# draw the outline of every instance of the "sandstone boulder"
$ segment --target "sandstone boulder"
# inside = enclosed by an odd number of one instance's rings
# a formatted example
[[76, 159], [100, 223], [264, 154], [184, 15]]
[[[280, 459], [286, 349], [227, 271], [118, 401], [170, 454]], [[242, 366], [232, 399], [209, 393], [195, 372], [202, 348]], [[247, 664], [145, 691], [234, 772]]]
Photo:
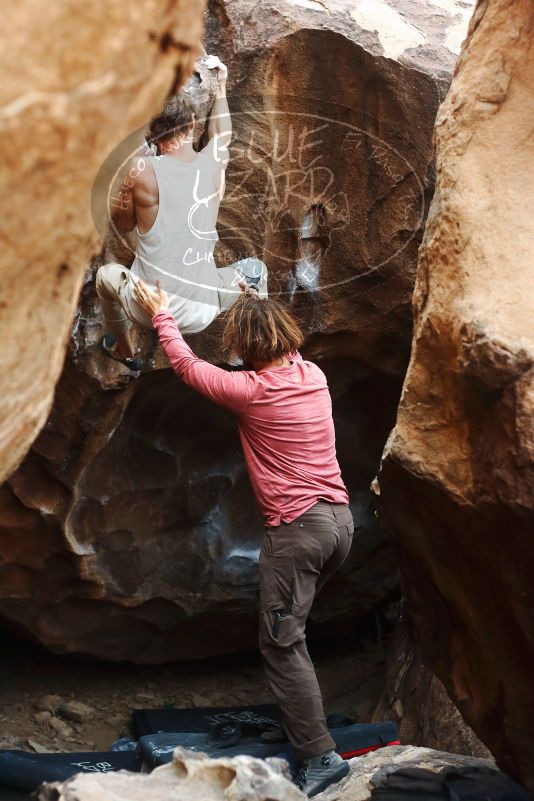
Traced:
[[172, 763], [156, 768], [151, 774], [140, 774], [121, 771], [114, 773], [81, 773], [62, 783], [45, 784], [38, 794], [39, 801], [107, 801], [111, 797], [116, 801], [144, 801], [149, 798], [153, 801], [224, 801], [303, 801], [306, 797], [290, 782], [286, 763], [277, 759], [260, 760], [255, 758], [243, 756], [231, 758], [210, 759], [206, 755], [180, 749], [175, 750]]
[[[314, 607], [312, 625], [381, 613], [397, 591], [397, 569], [384, 533], [371, 511], [369, 485], [394, 418], [408, 357], [411, 328], [411, 300], [417, 251], [433, 177], [432, 129], [438, 104], [446, 90], [458, 49], [451, 32], [467, 19], [469, 7], [453, 2], [450, 9], [403, 0], [402, 7], [377, 3], [363, 16], [348, 2], [323, 3], [268, 0], [259, 15], [250, 0], [214, 4], [207, 19], [206, 51], [219, 53], [230, 67], [230, 100], [235, 130], [225, 198], [219, 217], [218, 265], [253, 254], [263, 256], [270, 270], [270, 290], [292, 303], [307, 335], [304, 353], [324, 367], [332, 388], [340, 459], [358, 529], [355, 548], [342, 576], [322, 593]], [[137, 380], [100, 352], [101, 320], [92, 278], [95, 266], [115, 253], [116, 243], [109, 243], [88, 272], [72, 334], [70, 354], [58, 387], [53, 412], [28, 457], [0, 492], [0, 614], [14, 627], [59, 652], [79, 652], [103, 658], [153, 662], [202, 656], [256, 645], [256, 569], [262, 528], [244, 469], [234, 420], [179, 384], [146, 333], [138, 340], [155, 368]], [[219, 362], [219, 322], [190, 341], [200, 356]], [[103, 168], [93, 194], [94, 209], [109, 186], [113, 159]]]
[[528, 0], [512, 3], [495, 0], [478, 4], [451, 88], [436, 120], [437, 186], [421, 251], [414, 304], [416, 320], [413, 347], [396, 426], [386, 448], [379, 478], [380, 506], [397, 545], [404, 589], [415, 638], [424, 662], [441, 679], [466, 720], [494, 754], [502, 768], [534, 788], [533, 688], [532, 669], [534, 653], [532, 511], [534, 444], [532, 436], [534, 336], [532, 301], [534, 250], [531, 209], [534, 198], [534, 53], [532, 47], [534, 8]]
[[[247, 478], [234, 418], [183, 387], [169, 370], [158, 370], [115, 390], [105, 389], [69, 362], [60, 382], [52, 415], [25, 462], [0, 491], [0, 545], [3, 563], [0, 568], [0, 605], [4, 618], [55, 651], [87, 653], [101, 658], [153, 663], [257, 647], [257, 561], [263, 528]], [[396, 595], [397, 577], [393, 556], [375, 517], [369, 510], [369, 495], [361, 484], [368, 483], [393, 419], [395, 384], [386, 380], [359, 380], [336, 404], [342, 466], [352, 494], [358, 544], [340, 578], [319, 597], [312, 616], [319, 622], [367, 615]], [[364, 395], [374, 387], [381, 387], [381, 409]], [[355, 408], [360, 411], [357, 423], [351, 418]], [[118, 371], [110, 361], [109, 374]]]
[[6, 229], [0, 256], [0, 337], [2, 344], [0, 398], [0, 480], [16, 467], [46, 420], [62, 365], [76, 304], [88, 258], [99, 246], [87, 199], [95, 173], [113, 145], [154, 113], [175, 83], [183, 83], [192, 70], [202, 30], [204, 0], [144, 0], [133, 7], [123, 0], [99, 0], [88, 5], [83, 14], [73, 0], [62, 0], [44, 7], [38, 0], [24, 0], [12, 6], [3, 26], [0, 144], [2, 151], [2, 219]]
[[270, 293], [279, 293], [296, 307], [309, 335], [308, 352], [312, 357], [337, 363], [345, 361], [372, 374], [399, 376], [406, 371], [411, 330], [411, 305], [416, 257], [433, 179], [432, 132], [437, 106], [446, 92], [459, 47], [452, 33], [466, 27], [472, 4], [403, 2], [354, 4], [351, 0], [266, 0], [259, 15], [253, 0], [214, 3], [206, 22], [206, 48], [219, 52], [230, 68], [233, 83], [230, 98], [234, 127], [232, 155], [228, 171], [228, 190], [219, 218], [219, 265], [246, 255], [262, 255], [270, 270]]
[[449, 697], [443, 684], [434, 673], [422, 664], [419, 651], [408, 635], [404, 619], [400, 619], [389, 649], [385, 688], [372, 716], [372, 721], [396, 720], [399, 730], [399, 738], [401, 742], [461, 755], [490, 758], [491, 754], [464, 720]]

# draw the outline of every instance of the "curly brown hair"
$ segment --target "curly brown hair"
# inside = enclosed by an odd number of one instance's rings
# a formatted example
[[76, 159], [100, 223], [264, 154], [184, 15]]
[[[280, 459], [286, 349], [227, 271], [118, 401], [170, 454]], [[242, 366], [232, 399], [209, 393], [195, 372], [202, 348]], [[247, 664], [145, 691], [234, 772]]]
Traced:
[[302, 345], [303, 335], [297, 322], [283, 302], [269, 298], [261, 299], [256, 292], [245, 292], [227, 311], [222, 340], [223, 351], [227, 354], [236, 353], [245, 362], [252, 364], [268, 364], [296, 351]]
[[178, 134], [184, 133], [190, 128], [193, 123], [194, 110], [189, 96], [183, 92], [181, 92], [170, 99], [166, 102], [161, 112], [150, 120], [147, 136], [147, 140], [149, 144], [156, 144], [160, 141], [164, 141], [172, 138]]

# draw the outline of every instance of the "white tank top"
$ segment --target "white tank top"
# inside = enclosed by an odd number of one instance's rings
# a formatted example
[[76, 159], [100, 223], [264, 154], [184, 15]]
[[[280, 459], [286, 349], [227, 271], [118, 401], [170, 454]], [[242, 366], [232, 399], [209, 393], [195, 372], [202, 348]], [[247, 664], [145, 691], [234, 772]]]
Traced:
[[[216, 224], [219, 206], [224, 189], [224, 164], [215, 149], [215, 140], [211, 140], [191, 163], [182, 163], [168, 156], [156, 156], [148, 160], [154, 170], [159, 190], [159, 206], [155, 222], [147, 233], [141, 234], [138, 230], [138, 243], [135, 257], [130, 273], [153, 285], [158, 280], [169, 296], [169, 308], [183, 333], [193, 333], [203, 330], [220, 312], [218, 289], [222, 284], [213, 256], [213, 250], [218, 238]], [[130, 296], [133, 286], [130, 278], [128, 289]], [[135, 317], [135, 304], [131, 304], [131, 311]]]

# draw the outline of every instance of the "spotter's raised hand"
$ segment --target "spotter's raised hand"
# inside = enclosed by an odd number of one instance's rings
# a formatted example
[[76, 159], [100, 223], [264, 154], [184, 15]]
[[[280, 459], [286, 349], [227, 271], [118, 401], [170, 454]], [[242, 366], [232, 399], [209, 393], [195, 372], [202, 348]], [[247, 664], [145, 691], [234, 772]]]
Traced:
[[158, 281], [155, 289], [144, 282], [140, 279], [136, 279], [134, 286], [134, 294], [138, 302], [143, 309], [151, 318], [159, 312], [167, 310], [169, 306], [168, 295], [161, 287]]

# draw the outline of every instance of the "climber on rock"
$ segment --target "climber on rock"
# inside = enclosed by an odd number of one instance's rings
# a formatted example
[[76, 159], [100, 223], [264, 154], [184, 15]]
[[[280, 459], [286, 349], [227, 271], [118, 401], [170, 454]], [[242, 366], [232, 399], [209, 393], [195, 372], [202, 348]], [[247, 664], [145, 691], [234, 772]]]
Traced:
[[103, 307], [105, 333], [103, 346], [107, 354], [135, 371], [142, 369], [142, 362], [136, 357], [129, 331], [132, 322], [151, 329], [151, 322], [141, 307], [134, 292], [135, 283], [140, 278], [154, 285], [158, 280], [168, 294], [170, 311], [184, 333], [195, 333], [203, 330], [240, 296], [239, 281], [258, 286], [262, 296], [267, 296], [267, 268], [258, 258], [245, 258], [227, 267], [217, 268], [212, 254], [218, 237], [216, 227], [219, 206], [224, 193], [225, 177], [232, 126], [226, 95], [227, 67], [215, 56], [207, 56], [206, 66], [217, 71], [217, 93], [208, 121], [208, 144], [197, 153], [193, 147], [194, 111], [188, 95], [182, 92], [167, 102], [160, 114], [153, 118], [149, 126], [147, 142], [157, 150], [157, 155], [131, 158], [118, 196], [111, 199], [111, 219], [120, 234], [136, 230], [138, 242], [134, 261], [130, 269], [118, 263], [105, 264], [97, 271], [96, 288]]
[[197, 358], [182, 337], [165, 291], [139, 281], [134, 288], [136, 299], [154, 326], [174, 372], [188, 385], [237, 415], [240, 437], [253, 489], [265, 519], [266, 529], [260, 557], [260, 647], [269, 684], [277, 699], [285, 731], [301, 764], [295, 781], [310, 797], [348, 774], [349, 767], [337, 753], [325, 720], [321, 691], [306, 647], [305, 624], [316, 593], [346, 559], [351, 546], [354, 527], [346, 490], [337, 461], [331, 400], [325, 376], [318, 366], [300, 357], [302, 335], [295, 320], [281, 301], [261, 297], [256, 289], [241, 283], [242, 295], [227, 312], [222, 344], [225, 352], [238, 354], [248, 369], [231, 372]]

